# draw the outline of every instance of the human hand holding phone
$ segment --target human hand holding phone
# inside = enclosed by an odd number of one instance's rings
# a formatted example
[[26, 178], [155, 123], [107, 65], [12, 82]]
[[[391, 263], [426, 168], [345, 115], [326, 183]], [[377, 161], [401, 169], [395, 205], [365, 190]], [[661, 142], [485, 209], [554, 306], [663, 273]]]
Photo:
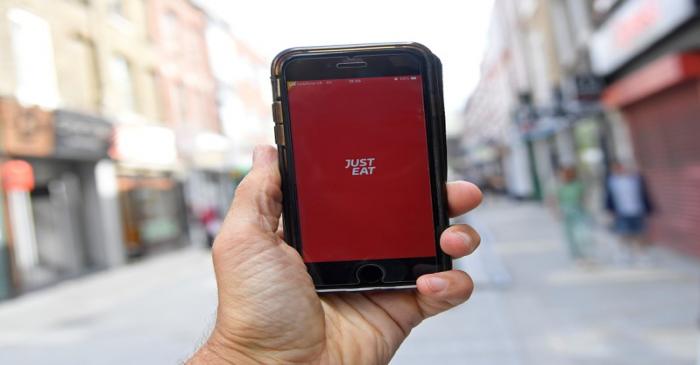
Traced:
[[[253, 168], [239, 186], [231, 208], [213, 247], [213, 258], [218, 290], [218, 307], [216, 324], [208, 340], [188, 363], [204, 363], [265, 363], [384, 364], [388, 362], [411, 330], [424, 319], [449, 309], [467, 300], [473, 289], [473, 282], [465, 272], [454, 270], [424, 275], [417, 280], [416, 290], [351, 293], [318, 294], [301, 257], [295, 249], [285, 243], [279, 230], [282, 207], [281, 181], [275, 148], [259, 147], [255, 150]], [[467, 255], [474, 251], [481, 240], [474, 229], [466, 225], [453, 225], [441, 234], [440, 243], [442, 250], [454, 258]], [[481, 202], [481, 191], [472, 184], [464, 182], [448, 183], [447, 191], [450, 216], [458, 216], [476, 207]]]

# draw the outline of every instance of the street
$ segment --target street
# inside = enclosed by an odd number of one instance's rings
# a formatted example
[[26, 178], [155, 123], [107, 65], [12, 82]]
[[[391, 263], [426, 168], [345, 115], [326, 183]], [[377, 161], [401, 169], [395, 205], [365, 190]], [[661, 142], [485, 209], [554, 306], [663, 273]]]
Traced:
[[[662, 248], [653, 248], [651, 262], [642, 266], [622, 265], [605, 262], [591, 266], [577, 266], [569, 260], [560, 237], [559, 225], [541, 205], [534, 203], [515, 203], [498, 199], [488, 199], [468, 220], [482, 232], [484, 242], [474, 257], [459, 261], [455, 264], [473, 275], [477, 288], [467, 304], [425, 322], [413, 332], [395, 356], [392, 364], [689, 364], [695, 364], [700, 283], [700, 265]], [[165, 254], [116, 269], [86, 276], [0, 303], [0, 364], [137, 364], [170, 364], [184, 361], [205, 338], [214, 321], [216, 290], [208, 250], [187, 249]]]

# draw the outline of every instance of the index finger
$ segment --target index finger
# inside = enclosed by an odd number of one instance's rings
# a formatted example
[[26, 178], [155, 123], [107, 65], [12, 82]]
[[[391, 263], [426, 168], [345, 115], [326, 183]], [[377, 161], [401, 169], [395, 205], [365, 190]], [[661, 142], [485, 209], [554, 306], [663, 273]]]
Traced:
[[463, 181], [455, 181], [453, 182], [447, 182], [447, 189], [448, 211], [450, 217], [455, 217], [463, 214], [477, 207], [481, 202], [482, 198], [482, 194], [479, 188], [475, 185], [469, 182]]

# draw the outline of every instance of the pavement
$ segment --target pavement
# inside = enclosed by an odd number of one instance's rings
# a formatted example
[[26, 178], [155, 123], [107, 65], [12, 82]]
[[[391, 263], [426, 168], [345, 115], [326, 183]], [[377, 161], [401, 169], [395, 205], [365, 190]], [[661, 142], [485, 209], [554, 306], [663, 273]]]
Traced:
[[[534, 203], [514, 203], [499, 199], [488, 199], [477, 211], [462, 218], [478, 228], [484, 239], [480, 248], [472, 257], [456, 261], [456, 266], [469, 272], [476, 282], [476, 290], [468, 303], [424, 322], [409, 337], [397, 353], [391, 364], [616, 364], [681, 364], [696, 365], [699, 340], [697, 325], [700, 308], [700, 266], [697, 261], [660, 248], [653, 249], [643, 265], [621, 265], [607, 258], [619, 249], [613, 238], [600, 234], [595, 246], [597, 264], [580, 266], [570, 261], [566, 254], [558, 224], [542, 206]], [[112, 270], [96, 273], [0, 303], [0, 364], [170, 364], [183, 362], [205, 338], [213, 323], [216, 304], [216, 291], [208, 250], [185, 249], [150, 258]]]

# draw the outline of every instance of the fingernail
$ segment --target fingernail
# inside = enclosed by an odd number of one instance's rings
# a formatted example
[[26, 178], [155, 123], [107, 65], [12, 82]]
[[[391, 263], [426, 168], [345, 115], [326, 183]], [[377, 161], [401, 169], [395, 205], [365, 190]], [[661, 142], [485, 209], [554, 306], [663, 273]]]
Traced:
[[428, 287], [434, 292], [439, 292], [443, 290], [447, 287], [448, 283], [445, 279], [438, 277], [428, 277], [427, 280]]
[[468, 247], [469, 248], [471, 248], [471, 238], [466, 233], [459, 231], [458, 231], [450, 233], [454, 236], [464, 245]]

